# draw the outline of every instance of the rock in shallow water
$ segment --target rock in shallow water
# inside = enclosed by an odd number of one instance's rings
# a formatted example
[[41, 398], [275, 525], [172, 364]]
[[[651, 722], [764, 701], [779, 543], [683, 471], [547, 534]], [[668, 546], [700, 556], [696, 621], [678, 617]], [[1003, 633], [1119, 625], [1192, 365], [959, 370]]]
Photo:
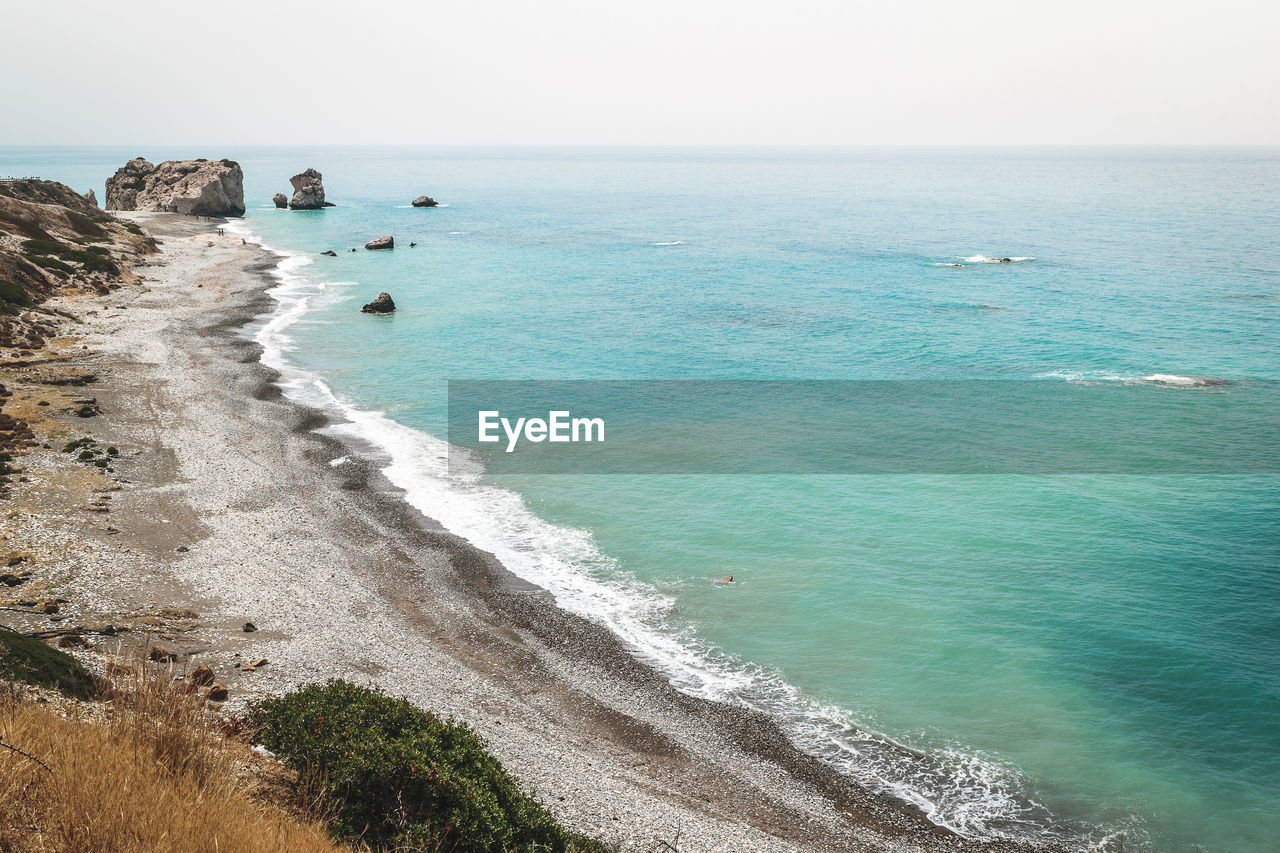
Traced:
[[289, 199], [284, 193], [278, 192], [273, 197], [273, 202], [278, 209], [283, 209], [288, 207]]
[[434, 207], [438, 205], [436, 201], [426, 195], [422, 195], [417, 198], [411, 203], [413, 207]]
[[390, 235], [386, 235], [370, 241], [365, 244], [365, 248], [368, 250], [394, 249], [394, 238]]
[[325, 201], [325, 194], [322, 179], [322, 174], [313, 168], [309, 168], [290, 179], [294, 190], [293, 195], [289, 202], [289, 208], [296, 210], [313, 210], [328, 206]]
[[373, 301], [365, 305], [361, 309], [363, 313], [384, 314], [394, 312], [396, 308], [395, 304], [390, 295], [386, 292], [382, 292]]

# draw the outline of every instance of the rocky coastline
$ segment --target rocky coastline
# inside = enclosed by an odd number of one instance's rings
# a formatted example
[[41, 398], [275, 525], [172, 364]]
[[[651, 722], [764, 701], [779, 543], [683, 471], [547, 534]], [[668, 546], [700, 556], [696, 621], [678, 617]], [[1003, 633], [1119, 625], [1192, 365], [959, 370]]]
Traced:
[[859, 788], [794, 747], [766, 716], [680, 694], [604, 628], [558, 609], [547, 593], [509, 574], [496, 560], [417, 513], [380, 474], [380, 460], [318, 431], [325, 416], [284, 400], [258, 349], [240, 330], [272, 310], [275, 256], [189, 217], [137, 212], [119, 226], [144, 230], [160, 254], [136, 253], [118, 287], [52, 290], [40, 303], [57, 319], [37, 347], [6, 351], [0, 374], [8, 394], [2, 405], [30, 434], [15, 461], [1, 541], [20, 583], [0, 588], [10, 628], [80, 637], [70, 650], [92, 667], [149, 635], [177, 659], [210, 672], [231, 706], [334, 675], [375, 685], [475, 727], [516, 777], [568, 825], [633, 851], [678, 838], [680, 851], [1027, 850], [1020, 844], [967, 841], [928, 822], [913, 807]]

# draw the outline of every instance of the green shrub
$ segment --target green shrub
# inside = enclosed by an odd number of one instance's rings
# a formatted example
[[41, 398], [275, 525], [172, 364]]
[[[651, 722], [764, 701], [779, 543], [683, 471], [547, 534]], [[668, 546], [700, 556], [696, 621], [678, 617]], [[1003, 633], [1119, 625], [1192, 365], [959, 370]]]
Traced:
[[256, 711], [260, 742], [299, 772], [299, 785], [322, 793], [335, 814], [331, 829], [340, 838], [384, 847], [456, 851], [460, 853], [531, 853], [538, 851], [604, 853], [603, 844], [565, 831], [541, 805], [525, 794], [470, 728], [441, 719], [404, 701], [338, 679], [263, 701]]
[[71, 250], [72, 248], [55, 240], [35, 239], [30, 239], [23, 242], [23, 249], [26, 254], [60, 255], [65, 251]]
[[93, 692], [93, 683], [91, 677], [80, 663], [65, 653], [53, 648], [38, 640], [0, 627], [0, 679], [21, 681], [35, 685], [54, 688], [67, 695], [83, 699], [89, 698]]
[[32, 262], [42, 267], [66, 274], [75, 271], [75, 267], [65, 263], [55, 258], [39, 255], [29, 256]]
[[[23, 242], [23, 250], [34, 263], [63, 272], [70, 272], [75, 270], [63, 261], [79, 263], [85, 272], [103, 271], [114, 275], [119, 275], [119, 266], [110, 258], [108, 248], [95, 246], [84, 249], [75, 247], [53, 240], [31, 239]], [[47, 256], [57, 256], [61, 261]]]
[[0, 302], [9, 303], [26, 307], [31, 305], [31, 300], [24, 288], [16, 283], [6, 279], [0, 279]]

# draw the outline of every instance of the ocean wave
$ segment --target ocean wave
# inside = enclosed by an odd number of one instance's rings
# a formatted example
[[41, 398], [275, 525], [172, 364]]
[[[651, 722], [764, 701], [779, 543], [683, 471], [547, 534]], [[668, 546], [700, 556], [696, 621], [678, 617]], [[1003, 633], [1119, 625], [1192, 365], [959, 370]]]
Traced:
[[309, 280], [303, 273], [311, 258], [270, 248], [282, 258], [274, 273], [280, 284], [268, 290], [276, 309], [245, 330], [262, 348], [262, 362], [280, 373], [279, 384], [287, 398], [329, 412], [335, 419], [323, 431], [347, 440], [352, 447], [371, 447], [386, 460], [382, 472], [415, 508], [494, 556], [512, 573], [549, 591], [560, 607], [609, 628], [635, 656], [658, 669], [676, 689], [695, 696], [751, 708], [775, 718], [798, 748], [817, 757], [864, 786], [914, 804], [933, 822], [969, 837], [1044, 838], [1046, 834], [1084, 846], [1082, 831], [1057, 824], [1049, 811], [1026, 792], [1018, 768], [960, 746], [911, 745], [867, 729], [846, 709], [819, 703], [799, 691], [777, 672], [743, 659], [699, 638], [695, 627], [673, 627], [676, 599], [630, 576], [598, 548], [590, 531], [550, 523], [533, 513], [519, 494], [481, 482], [482, 465], [433, 435], [400, 424], [384, 412], [363, 409], [337, 396], [321, 377], [292, 365], [286, 355], [297, 347], [286, 332], [322, 303], [331, 285]]
[[1215, 377], [1199, 376], [1186, 376], [1173, 374], [1157, 373], [1143, 377], [1145, 381], [1166, 385], [1184, 387], [1216, 387], [1230, 384], [1229, 380]]
[[968, 263], [996, 263], [1015, 262], [1032, 261], [1037, 259], [1033, 257], [989, 257], [979, 254], [962, 259]]
[[667, 241], [665, 242], [651, 242], [650, 245], [656, 247], [678, 246], [685, 245], [684, 241]]
[[1106, 371], [1086, 371], [1058, 370], [1032, 375], [1036, 379], [1058, 379], [1070, 382], [1089, 383], [1155, 384], [1175, 387], [1196, 388], [1220, 387], [1232, 384], [1231, 380], [1217, 377], [1170, 374], [1166, 373], [1140, 374], [1122, 374]]

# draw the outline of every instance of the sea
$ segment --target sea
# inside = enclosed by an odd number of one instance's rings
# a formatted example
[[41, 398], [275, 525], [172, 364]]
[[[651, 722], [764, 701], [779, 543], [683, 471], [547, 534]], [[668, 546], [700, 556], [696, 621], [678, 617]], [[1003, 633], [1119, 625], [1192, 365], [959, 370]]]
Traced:
[[[1162, 388], [1173, 394], [1236, 394], [1280, 379], [1280, 148], [539, 148], [162, 146], [0, 149], [0, 174], [38, 175], [104, 196], [104, 180], [129, 158], [233, 158], [244, 167], [247, 213], [226, 227], [277, 252], [273, 310], [241, 331], [257, 339], [290, 397], [328, 410], [355, 453], [373, 455], [408, 502], [552, 593], [562, 607], [605, 625], [682, 691], [769, 712], [797, 744], [862, 783], [915, 803], [931, 820], [971, 837], [1054, 838], [1077, 850], [1264, 852], [1280, 849], [1280, 476], [1249, 456], [1220, 470], [996, 470], [981, 475], [920, 470], [845, 471], [534, 473], [449, 465], [446, 410], [450, 380], [939, 380], [963, 382], [980, 395], [983, 380]], [[278, 211], [270, 199], [308, 166], [321, 170], [331, 209]], [[399, 307], [389, 318], [358, 311], [383, 290]], [[393, 234], [394, 251], [364, 251], [365, 241]], [[870, 438], [890, 447], [900, 436], [870, 423]], [[425, 193], [438, 207], [411, 207]]]

